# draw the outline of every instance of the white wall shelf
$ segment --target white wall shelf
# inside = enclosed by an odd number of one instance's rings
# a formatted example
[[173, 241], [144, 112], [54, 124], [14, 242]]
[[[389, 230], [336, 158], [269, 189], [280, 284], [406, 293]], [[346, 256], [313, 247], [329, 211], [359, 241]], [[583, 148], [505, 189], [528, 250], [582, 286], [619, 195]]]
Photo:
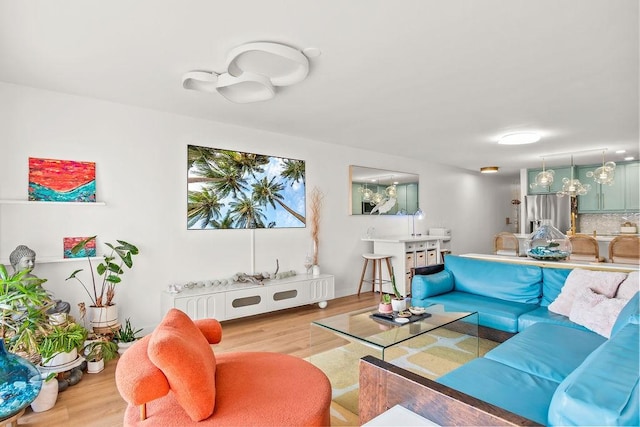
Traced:
[[107, 204], [104, 202], [72, 202], [50, 201], [33, 201], [27, 200], [5, 199], [0, 199], [0, 204], [10, 204], [33, 205], [68, 205], [77, 206], [81, 205], [98, 206], [104, 206]]
[[[71, 258], [67, 258], [47, 256], [36, 256], [36, 264], [61, 263], [74, 262], [83, 261], [87, 261], [87, 257]], [[95, 257], [90, 257], [91, 262], [100, 262], [104, 260], [104, 256], [97, 256]], [[9, 259], [0, 259], [0, 264], [10, 265]]]
[[[13, 199], [0, 199], [0, 205], [32, 205], [43, 206], [47, 205], [66, 206], [105, 206], [106, 202], [69, 202], [47, 201], [36, 201]], [[36, 263], [49, 263], [72, 262], [83, 260], [86, 260], [86, 257], [80, 258], [67, 258], [52, 256], [44, 256], [36, 258]], [[0, 259], [0, 263], [7, 265], [10, 265], [8, 259]], [[103, 257], [90, 258], [100, 261]]]

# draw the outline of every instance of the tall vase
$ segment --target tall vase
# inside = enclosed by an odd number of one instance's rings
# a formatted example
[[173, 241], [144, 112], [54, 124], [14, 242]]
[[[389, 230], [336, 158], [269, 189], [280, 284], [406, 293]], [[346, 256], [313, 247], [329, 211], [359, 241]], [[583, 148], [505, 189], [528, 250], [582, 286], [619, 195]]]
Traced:
[[12, 353], [7, 352], [4, 345], [4, 339], [0, 339], [0, 403], [0, 419], [4, 419], [14, 415], [30, 404], [37, 396], [41, 389], [42, 381], [40, 373], [32, 363], [21, 357]]
[[58, 381], [55, 377], [44, 382], [40, 391], [36, 399], [31, 403], [31, 407], [34, 412], [43, 412], [48, 410], [54, 407], [57, 400], [59, 389]]

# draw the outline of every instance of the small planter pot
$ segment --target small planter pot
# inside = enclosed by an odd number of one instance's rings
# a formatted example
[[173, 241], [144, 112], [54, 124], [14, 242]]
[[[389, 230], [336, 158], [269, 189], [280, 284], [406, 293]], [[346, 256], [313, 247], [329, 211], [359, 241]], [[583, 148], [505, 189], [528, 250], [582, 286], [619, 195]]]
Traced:
[[379, 312], [382, 313], [392, 313], [393, 311], [392, 305], [390, 304], [384, 303], [380, 303], [378, 309]]
[[405, 299], [392, 299], [391, 301], [392, 309], [397, 312], [406, 310], [407, 306], [406, 301]]
[[90, 322], [92, 327], [97, 328], [108, 328], [117, 325], [118, 321], [118, 309], [116, 304], [108, 306], [101, 307], [89, 306], [89, 316]]
[[97, 361], [87, 361], [87, 372], [90, 373], [98, 373], [104, 370], [104, 359], [101, 359]]
[[71, 352], [57, 353], [52, 358], [47, 361], [42, 361], [42, 366], [47, 367], [54, 367], [59, 366], [66, 365], [74, 361], [78, 358], [77, 350], [74, 348]]
[[35, 400], [31, 403], [31, 407], [34, 412], [43, 412], [48, 410], [54, 407], [57, 400], [58, 393], [59, 387], [57, 379], [55, 377], [50, 380], [43, 382], [41, 389], [38, 395]]

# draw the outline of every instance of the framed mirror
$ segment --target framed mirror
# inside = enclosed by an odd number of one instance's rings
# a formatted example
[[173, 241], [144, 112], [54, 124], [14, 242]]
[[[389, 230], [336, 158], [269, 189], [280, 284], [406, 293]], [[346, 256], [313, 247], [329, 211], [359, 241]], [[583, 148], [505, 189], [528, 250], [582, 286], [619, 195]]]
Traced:
[[406, 215], [415, 213], [419, 206], [418, 192], [419, 184], [419, 175], [396, 171], [349, 165], [349, 214], [354, 215]]

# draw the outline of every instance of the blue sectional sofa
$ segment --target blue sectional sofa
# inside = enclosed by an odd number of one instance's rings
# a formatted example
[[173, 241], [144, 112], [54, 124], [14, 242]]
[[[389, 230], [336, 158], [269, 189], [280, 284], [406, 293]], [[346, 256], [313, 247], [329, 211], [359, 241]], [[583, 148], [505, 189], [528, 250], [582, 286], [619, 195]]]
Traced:
[[607, 339], [595, 333], [557, 324], [541, 322], [532, 325], [486, 354], [439, 378], [437, 382], [505, 409], [543, 425], [640, 425], [639, 366], [640, 330], [639, 319], [640, 293], [627, 303], [613, 329], [611, 338]]
[[443, 304], [448, 311], [477, 311], [479, 325], [511, 333], [515, 333], [536, 322], [543, 321], [581, 328], [564, 317], [549, 313], [546, 307], [557, 298], [572, 268], [553, 268], [534, 265], [491, 261], [452, 255], [447, 255], [443, 271], [427, 275], [415, 275], [412, 280], [411, 304], [415, 306], [428, 306], [434, 304]]
[[[639, 392], [640, 370], [640, 293], [636, 293], [630, 300], [621, 300], [620, 306], [625, 304], [616, 319], [608, 339], [572, 321], [567, 317], [550, 312], [547, 308], [559, 295], [571, 270], [527, 264], [505, 263], [450, 255], [445, 258], [444, 270], [434, 274], [414, 277], [412, 285], [412, 305], [444, 304], [447, 311], [477, 311], [479, 325], [513, 333], [511, 337], [484, 355], [433, 381], [415, 375], [369, 357], [361, 363], [361, 380], [367, 385], [362, 373], [373, 366], [386, 372], [394, 372], [393, 381], [384, 382], [402, 391], [386, 390], [385, 399], [400, 392], [404, 402], [383, 401], [379, 406], [388, 408], [399, 402], [441, 425], [468, 424], [617, 425], [640, 425]], [[361, 382], [361, 402], [371, 398]], [[361, 422], [366, 422], [370, 407], [361, 412]], [[406, 384], [397, 378], [411, 379]]]

